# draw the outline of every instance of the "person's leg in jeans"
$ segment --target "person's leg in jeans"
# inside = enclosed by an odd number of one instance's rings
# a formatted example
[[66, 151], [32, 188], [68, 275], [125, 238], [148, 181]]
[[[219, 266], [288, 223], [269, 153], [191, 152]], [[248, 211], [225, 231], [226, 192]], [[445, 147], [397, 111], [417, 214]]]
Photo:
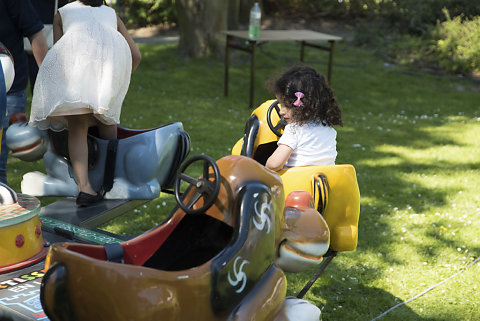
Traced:
[[26, 90], [27, 89], [13, 93], [7, 94], [7, 114], [5, 118], [4, 123], [2, 139], [1, 143], [0, 164], [0, 182], [7, 184], [7, 161], [9, 150], [5, 142], [5, 134], [9, 124], [9, 118], [11, 114], [19, 112], [25, 113], [26, 105]]

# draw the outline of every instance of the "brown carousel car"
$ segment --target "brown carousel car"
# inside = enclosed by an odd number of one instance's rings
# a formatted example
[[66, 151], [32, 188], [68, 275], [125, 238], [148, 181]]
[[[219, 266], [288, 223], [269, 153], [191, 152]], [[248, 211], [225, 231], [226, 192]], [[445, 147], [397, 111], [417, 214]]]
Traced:
[[[286, 296], [286, 280], [284, 271], [299, 271], [306, 262], [319, 263], [330, 245], [330, 231], [323, 217], [312, 207], [313, 201], [308, 193], [291, 193], [286, 205], [281, 177], [249, 157], [232, 155], [224, 157], [216, 162], [208, 156], [198, 155], [183, 164], [175, 180], [175, 195], [178, 205], [161, 225], [129, 241], [102, 246], [73, 243], [58, 243], [51, 246], [46, 259], [46, 273], [42, 281], [40, 299], [45, 312], [52, 321], [78, 320], [267, 320], [320, 320], [320, 310], [307, 301]], [[201, 167], [202, 175], [198, 178], [197, 164]]]

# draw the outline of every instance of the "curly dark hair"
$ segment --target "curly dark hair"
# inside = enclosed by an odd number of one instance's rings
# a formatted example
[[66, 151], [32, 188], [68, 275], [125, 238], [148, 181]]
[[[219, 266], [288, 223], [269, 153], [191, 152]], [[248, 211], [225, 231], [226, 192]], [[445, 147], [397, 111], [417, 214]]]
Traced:
[[102, 5], [103, 4], [107, 5], [106, 4], [105, 0], [78, 0], [85, 5], [86, 5], [94, 7], [98, 7]]
[[[332, 89], [327, 83], [325, 77], [310, 67], [304, 66], [294, 66], [281, 75], [277, 80], [270, 83], [270, 90], [276, 95], [283, 107], [288, 108], [292, 110], [292, 120], [301, 125], [309, 122], [320, 123], [326, 126], [332, 126], [336, 125], [343, 126], [341, 109], [335, 97]], [[304, 96], [301, 100], [303, 104], [297, 107], [292, 104], [298, 99], [295, 95], [296, 92], [302, 92]]]

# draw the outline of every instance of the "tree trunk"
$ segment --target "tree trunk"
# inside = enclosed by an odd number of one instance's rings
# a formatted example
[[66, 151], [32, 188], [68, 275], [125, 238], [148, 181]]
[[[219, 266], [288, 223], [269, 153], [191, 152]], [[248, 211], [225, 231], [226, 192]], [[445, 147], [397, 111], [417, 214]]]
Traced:
[[221, 32], [227, 28], [228, 5], [229, 1], [221, 0], [176, 0], [175, 4], [178, 14], [179, 31], [180, 35], [178, 50], [183, 57], [193, 58], [203, 57], [212, 52], [219, 54], [222, 52], [225, 39]]
[[228, 29], [231, 30], [237, 30], [239, 27], [239, 14], [240, 0], [227, 0], [229, 1], [228, 12]]
[[261, 9], [262, 7], [262, 1], [260, 0], [240, 0], [239, 6], [238, 9], [238, 14], [237, 12], [239, 24], [242, 25], [246, 26], [248, 28], [250, 13], [250, 11], [254, 4], [254, 2], [259, 2]]

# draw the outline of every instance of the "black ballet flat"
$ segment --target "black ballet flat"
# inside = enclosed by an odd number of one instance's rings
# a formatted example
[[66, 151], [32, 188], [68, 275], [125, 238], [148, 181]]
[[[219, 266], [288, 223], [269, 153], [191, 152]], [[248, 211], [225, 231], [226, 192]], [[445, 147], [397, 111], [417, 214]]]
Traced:
[[77, 197], [76, 202], [76, 204], [80, 207], [85, 207], [99, 202], [103, 200], [103, 196], [100, 192], [95, 195], [89, 194], [88, 193], [80, 192]]

